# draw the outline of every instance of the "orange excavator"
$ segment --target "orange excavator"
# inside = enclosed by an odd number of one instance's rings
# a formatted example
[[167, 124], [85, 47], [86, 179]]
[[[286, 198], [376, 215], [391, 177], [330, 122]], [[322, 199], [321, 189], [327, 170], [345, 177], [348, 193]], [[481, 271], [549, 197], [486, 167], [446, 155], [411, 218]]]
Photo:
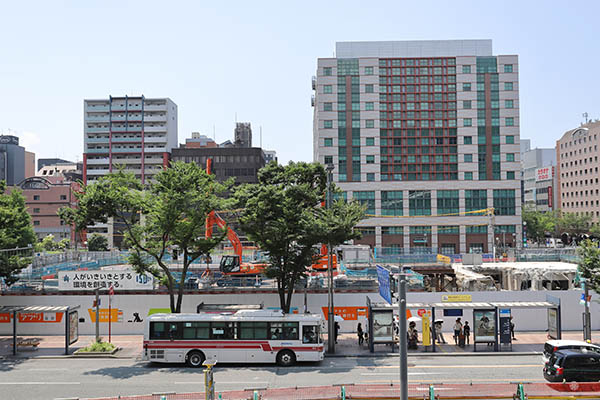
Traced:
[[[226, 255], [222, 256], [220, 264], [220, 271], [224, 274], [230, 276], [256, 276], [264, 273], [267, 264], [263, 262], [249, 263], [242, 261], [243, 246], [238, 236], [214, 210], [207, 215], [206, 222], [205, 237], [209, 238], [212, 237], [213, 227], [215, 224], [221, 228], [227, 230], [227, 237], [233, 246], [234, 255]], [[212, 169], [212, 159], [207, 159], [206, 170], [209, 175]]]

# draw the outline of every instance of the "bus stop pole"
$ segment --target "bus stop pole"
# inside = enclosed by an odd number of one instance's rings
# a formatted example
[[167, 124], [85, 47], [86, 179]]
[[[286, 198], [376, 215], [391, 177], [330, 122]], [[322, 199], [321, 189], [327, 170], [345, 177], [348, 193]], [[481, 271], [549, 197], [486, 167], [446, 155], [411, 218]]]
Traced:
[[69, 345], [70, 339], [69, 335], [70, 329], [70, 316], [68, 307], [65, 313], [65, 355], [69, 355]]
[[13, 311], [13, 355], [16, 355], [17, 351], [17, 311]]
[[408, 369], [407, 360], [407, 335], [406, 290], [406, 275], [402, 272], [399, 277], [399, 340], [400, 388], [400, 400], [408, 400], [408, 382], [407, 367]]
[[96, 342], [100, 342], [100, 336], [99, 321], [100, 317], [99, 310], [100, 303], [99, 294], [99, 289], [95, 289], [96, 307], [96, 321], [95, 328]]
[[431, 315], [430, 328], [431, 334], [432, 352], [435, 353], [436, 351], [436, 337], [435, 318], [435, 307], [431, 307]]

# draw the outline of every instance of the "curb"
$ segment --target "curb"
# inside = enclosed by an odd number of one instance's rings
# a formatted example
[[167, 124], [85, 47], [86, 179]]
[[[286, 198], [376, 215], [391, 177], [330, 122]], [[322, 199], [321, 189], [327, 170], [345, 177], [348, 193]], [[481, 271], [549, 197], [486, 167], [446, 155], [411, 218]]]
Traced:
[[[452, 353], [439, 353], [408, 353], [408, 357], [453, 357], [457, 356], [460, 357], [475, 356], [479, 357], [490, 356], [529, 356], [542, 355], [542, 352], [492, 352]], [[399, 357], [399, 353], [392, 353], [352, 354], [327, 354], [323, 357], [328, 358], [374, 358]]]

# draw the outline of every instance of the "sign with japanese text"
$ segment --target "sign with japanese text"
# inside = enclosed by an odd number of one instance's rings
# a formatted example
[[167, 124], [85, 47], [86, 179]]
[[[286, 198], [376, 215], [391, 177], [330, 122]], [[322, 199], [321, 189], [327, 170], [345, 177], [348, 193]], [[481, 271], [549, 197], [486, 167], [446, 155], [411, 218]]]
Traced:
[[109, 270], [87, 271], [59, 271], [58, 275], [59, 291], [65, 291], [88, 290], [92, 291], [96, 289], [107, 290], [113, 285], [114, 290], [152, 290], [154, 286], [153, 276], [145, 274], [138, 274], [129, 269], [127, 270]]
[[548, 206], [551, 208], [553, 208], [553, 197], [552, 186], [548, 186]]
[[[123, 322], [123, 311], [117, 308], [113, 308], [109, 310], [108, 308], [99, 308], [99, 323], [108, 323], [110, 315], [110, 321], [115, 323], [119, 322]], [[90, 318], [91, 322], [94, 323], [96, 322], [96, 310], [89, 307], [88, 311]]]
[[78, 323], [79, 325], [78, 315], [78, 311], [73, 311], [69, 313], [69, 344], [73, 344], [74, 343], [78, 340], [79, 328]]
[[432, 345], [431, 340], [431, 324], [430, 317], [431, 313], [430, 312], [426, 312], [421, 315], [422, 321], [422, 340], [423, 346], [430, 346]]
[[12, 314], [10, 313], [0, 313], [0, 323], [7, 323], [11, 322], [12, 316]]
[[[358, 320], [359, 317], [367, 318], [367, 308], [363, 306], [364, 307], [334, 307], [334, 315], [341, 316], [345, 320]], [[321, 307], [326, 320], [328, 318], [328, 307]]]
[[461, 294], [451, 294], [449, 295], [442, 295], [441, 298], [442, 302], [470, 302], [472, 301], [472, 297], [471, 295]]
[[60, 323], [62, 320], [63, 312], [19, 312], [17, 315], [18, 323]]
[[553, 179], [554, 171], [554, 167], [548, 166], [550, 167], [545, 167], [536, 169], [535, 178], [536, 182], [542, 181], [551, 180]]
[[378, 265], [377, 266], [377, 273], [379, 286], [379, 290], [380, 296], [384, 299], [390, 304], [392, 304], [391, 292], [390, 281], [390, 271]]

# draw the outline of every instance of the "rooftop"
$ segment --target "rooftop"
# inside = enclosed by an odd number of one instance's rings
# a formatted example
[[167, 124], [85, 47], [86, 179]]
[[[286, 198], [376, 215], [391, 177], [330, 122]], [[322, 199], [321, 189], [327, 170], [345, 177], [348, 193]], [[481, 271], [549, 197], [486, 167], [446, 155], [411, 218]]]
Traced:
[[348, 42], [336, 42], [336, 58], [384, 57], [443, 57], [466, 56], [492, 56], [492, 39], [483, 39], [481, 40], [431, 40], [409, 41], [370, 41]]

